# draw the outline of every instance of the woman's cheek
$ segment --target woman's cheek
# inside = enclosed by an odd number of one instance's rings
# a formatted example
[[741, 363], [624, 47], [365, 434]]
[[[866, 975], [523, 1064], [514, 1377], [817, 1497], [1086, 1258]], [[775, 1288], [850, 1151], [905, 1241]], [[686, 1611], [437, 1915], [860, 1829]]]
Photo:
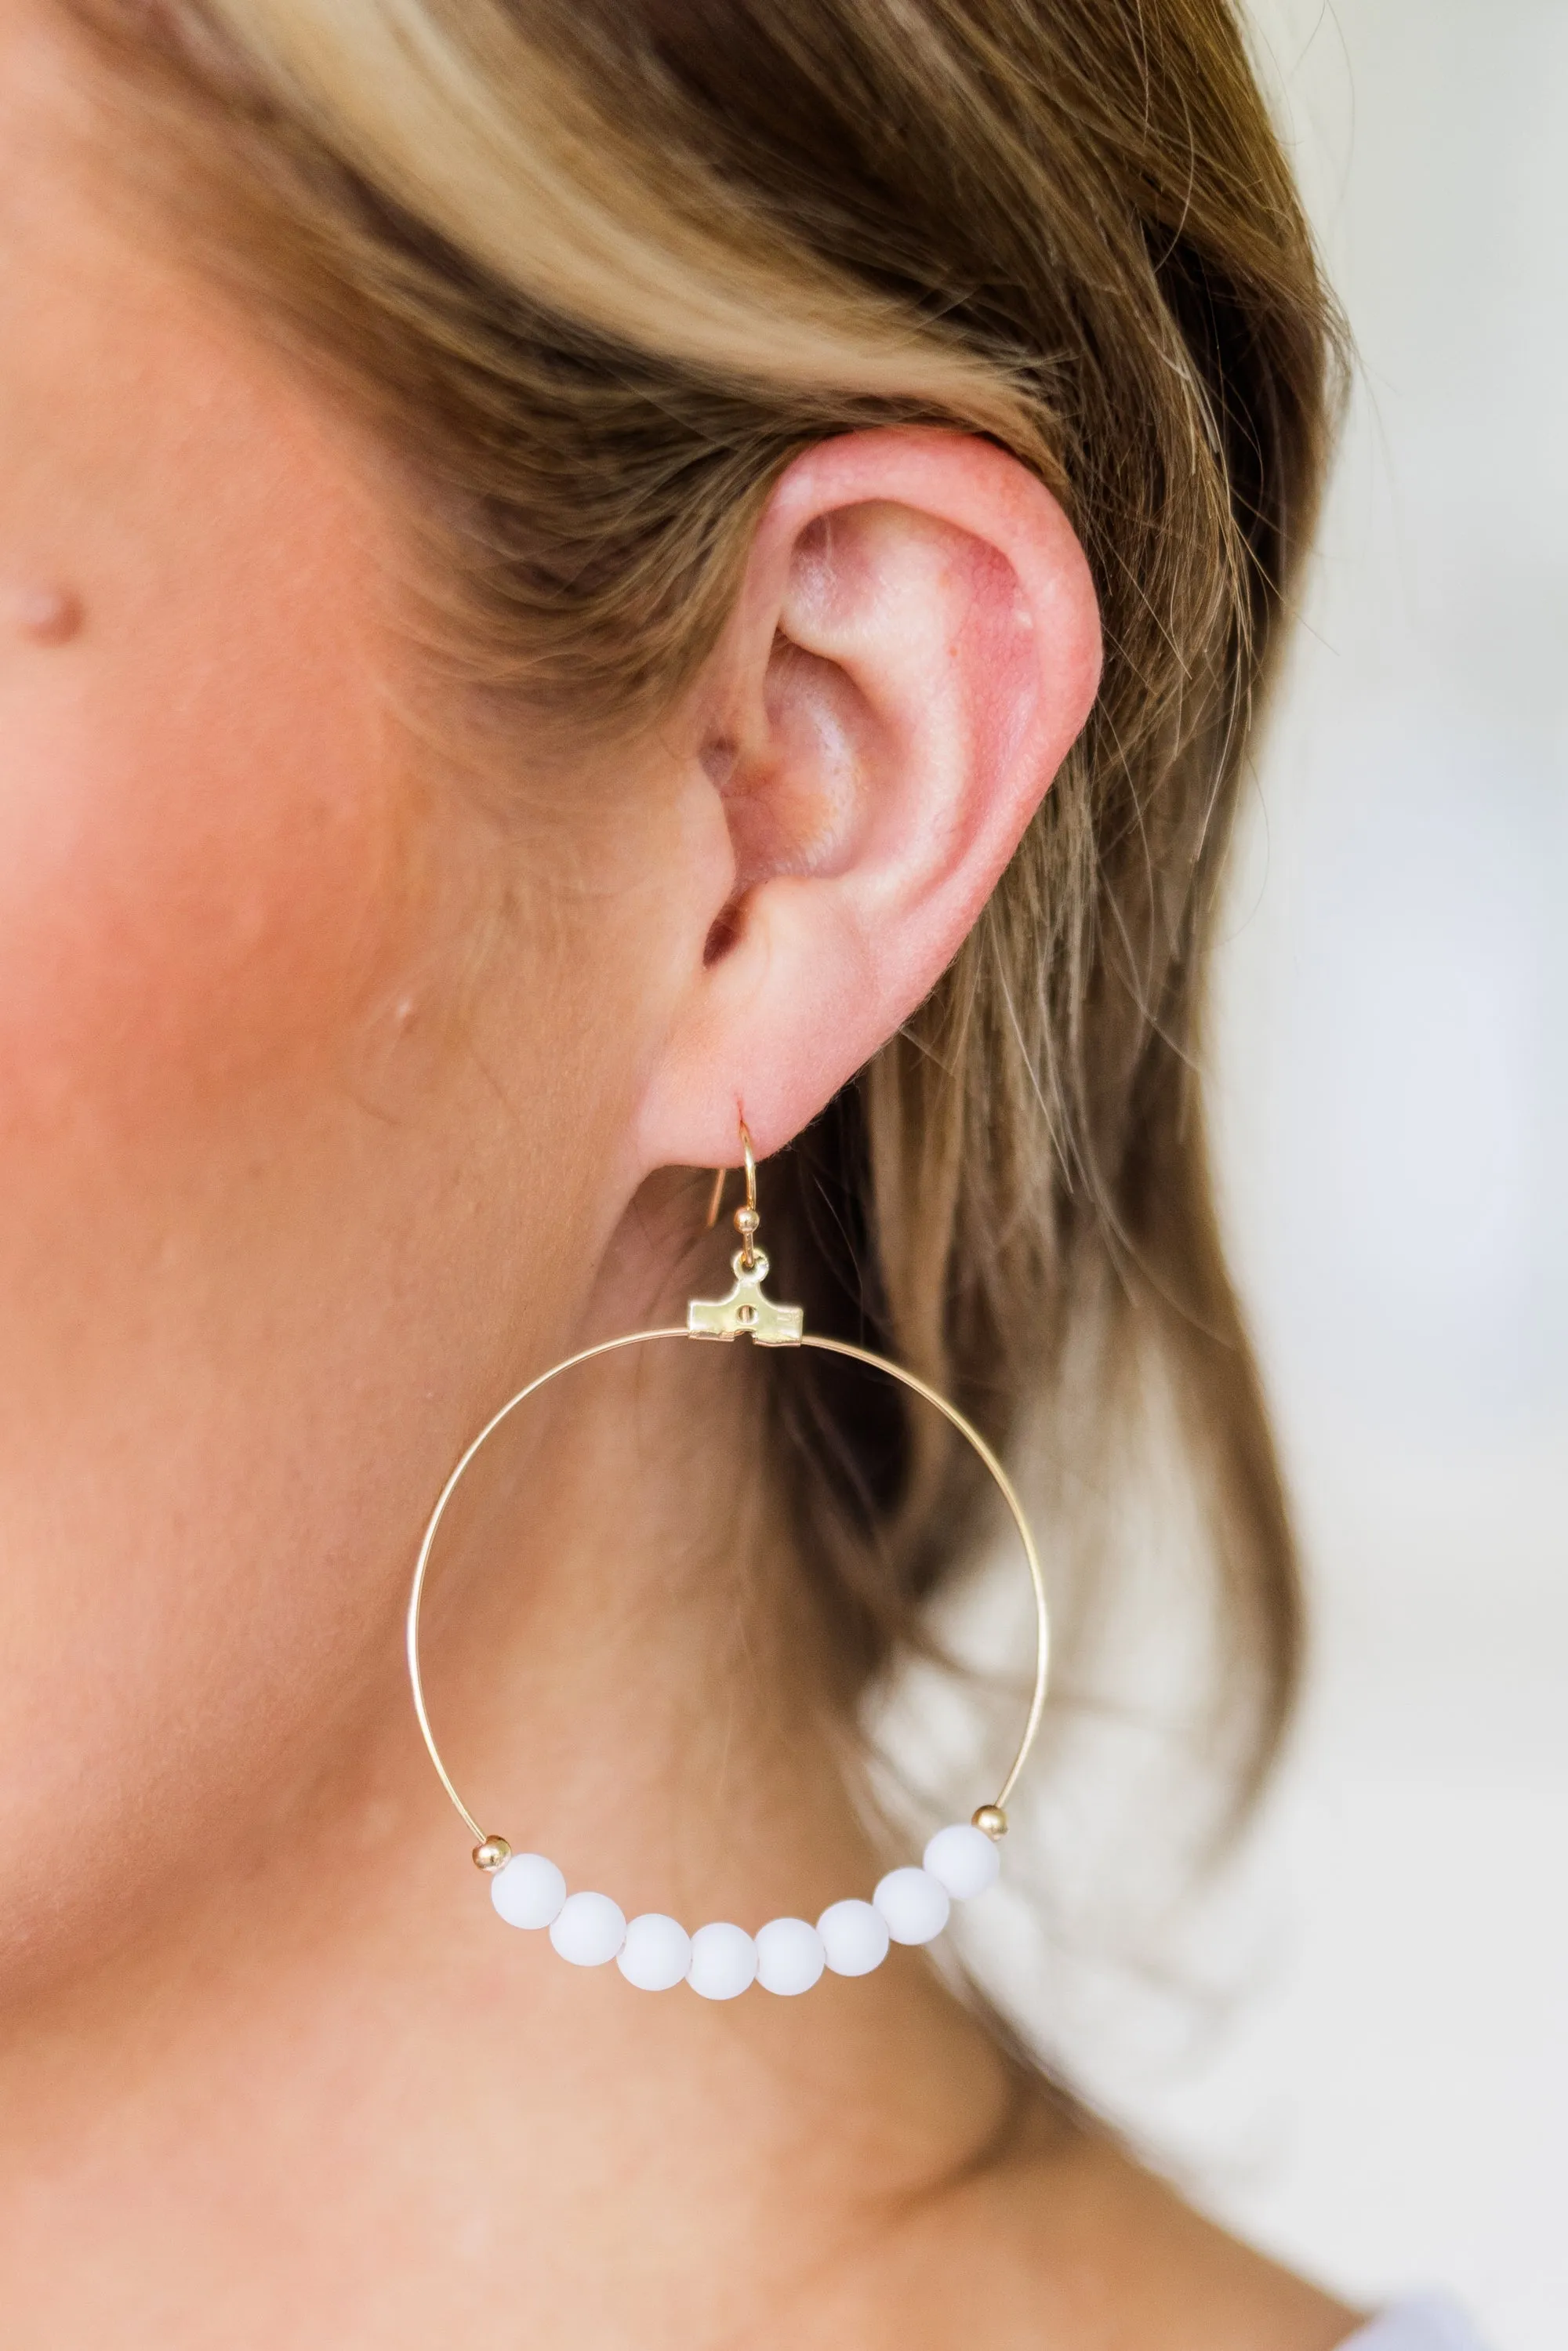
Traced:
[[89, 1117], [131, 1138], [188, 1110], [212, 1111], [214, 1092], [326, 1054], [387, 953], [406, 791], [370, 646], [315, 578], [256, 582], [242, 598], [212, 582], [170, 591], [154, 615], [108, 583], [85, 595], [80, 635], [61, 646], [8, 646], [0, 664], [0, 1095], [5, 1121]]

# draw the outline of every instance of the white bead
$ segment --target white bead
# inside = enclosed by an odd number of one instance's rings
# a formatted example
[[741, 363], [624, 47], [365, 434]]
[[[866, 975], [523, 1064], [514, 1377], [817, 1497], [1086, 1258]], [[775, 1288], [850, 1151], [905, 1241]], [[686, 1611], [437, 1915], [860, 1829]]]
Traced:
[[516, 1854], [491, 1877], [491, 1894], [496, 1911], [509, 1924], [519, 1928], [538, 1929], [548, 1927], [559, 1917], [566, 1899], [565, 1879], [556, 1865], [538, 1854]]
[[675, 1919], [661, 1914], [643, 1914], [630, 1921], [617, 1963], [625, 1980], [640, 1989], [653, 1991], [668, 1990], [685, 1980], [691, 1963], [692, 1939]]
[[731, 1999], [745, 1991], [757, 1977], [758, 1949], [753, 1938], [736, 1925], [718, 1921], [698, 1928], [692, 1938], [691, 1958], [687, 1980], [694, 1990], [706, 1999], [719, 2001]]
[[798, 1995], [810, 1990], [820, 1979], [826, 1962], [823, 1940], [818, 1930], [803, 1919], [785, 1917], [769, 1921], [757, 1934], [757, 1980], [768, 1991], [783, 1996]]
[[890, 1939], [886, 1922], [872, 1904], [852, 1897], [830, 1906], [818, 1919], [818, 1930], [823, 1942], [826, 1968], [841, 1976], [860, 1976], [873, 1971], [886, 1957]]
[[585, 1890], [569, 1896], [549, 1930], [551, 1943], [560, 1956], [578, 1966], [600, 1966], [617, 1957], [624, 1939], [627, 1926], [622, 1910], [608, 1896]]
[[997, 1842], [969, 1823], [958, 1823], [939, 1829], [927, 1844], [923, 1858], [925, 1870], [956, 1899], [969, 1899], [990, 1887], [997, 1880], [1000, 1866], [1000, 1855]]
[[891, 1938], [902, 1945], [915, 1946], [928, 1943], [943, 1931], [949, 1917], [949, 1897], [944, 1887], [922, 1867], [905, 1866], [893, 1870], [880, 1881], [873, 1894], [873, 1906], [885, 1921]]

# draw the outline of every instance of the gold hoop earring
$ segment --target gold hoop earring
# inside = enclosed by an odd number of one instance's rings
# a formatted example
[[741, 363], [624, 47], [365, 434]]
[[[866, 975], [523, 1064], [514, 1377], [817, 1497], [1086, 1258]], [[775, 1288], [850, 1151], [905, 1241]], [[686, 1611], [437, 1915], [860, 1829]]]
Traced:
[[[1009, 1802], [1036, 1739], [1045, 1704], [1050, 1656], [1050, 1625], [1043, 1571], [1019, 1495], [993, 1449], [958, 1407], [908, 1369], [863, 1347], [805, 1331], [802, 1308], [777, 1303], [763, 1292], [769, 1259], [758, 1246], [757, 1166], [745, 1121], [740, 1123], [747, 1198], [733, 1217], [742, 1243], [730, 1260], [735, 1285], [724, 1299], [690, 1301], [685, 1323], [629, 1332], [582, 1350], [540, 1374], [503, 1405], [475, 1437], [452, 1470], [426, 1524], [413, 1577], [406, 1622], [407, 1661], [414, 1711], [427, 1751], [448, 1797], [475, 1839], [474, 1862], [490, 1879], [494, 1907], [508, 1925], [548, 1931], [556, 1951], [577, 1966], [616, 1962], [627, 1980], [643, 1990], [664, 1990], [685, 1980], [708, 2000], [732, 1999], [755, 1982], [780, 1996], [807, 1991], [827, 1970], [845, 1977], [871, 1973], [894, 1943], [925, 1945], [945, 1929], [952, 1900], [971, 1898], [996, 1881]], [[504, 1837], [486, 1832], [460, 1796], [438, 1750], [425, 1703], [419, 1648], [422, 1602], [436, 1537], [461, 1479], [488, 1439], [543, 1386], [579, 1365], [632, 1346], [662, 1341], [733, 1342], [744, 1337], [765, 1348], [805, 1346], [853, 1360], [887, 1375], [936, 1408], [973, 1448], [998, 1489], [1021, 1541], [1033, 1589], [1037, 1658], [1031, 1698], [1022, 1738], [996, 1798], [931, 1837], [919, 1865], [895, 1868], [882, 1878], [869, 1902], [853, 1897], [831, 1904], [816, 1921], [777, 1917], [752, 1934], [727, 1921], [706, 1925], [689, 1936], [677, 1920], [654, 1912], [628, 1920], [611, 1897], [590, 1890], [569, 1892], [561, 1871], [541, 1854], [515, 1852]], [[716, 1221], [726, 1170], [716, 1176], [708, 1223]]]

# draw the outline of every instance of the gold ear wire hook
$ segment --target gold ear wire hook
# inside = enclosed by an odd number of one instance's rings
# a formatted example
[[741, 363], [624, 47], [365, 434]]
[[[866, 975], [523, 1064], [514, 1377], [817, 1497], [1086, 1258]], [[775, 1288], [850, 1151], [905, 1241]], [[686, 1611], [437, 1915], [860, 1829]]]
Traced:
[[[757, 1162], [752, 1140], [742, 1115], [738, 1121], [746, 1196], [732, 1218], [741, 1243], [729, 1260], [736, 1285], [725, 1299], [688, 1301], [687, 1335], [729, 1342], [743, 1336], [762, 1346], [798, 1345], [803, 1337], [803, 1310], [797, 1306], [782, 1305], [766, 1295], [763, 1286], [769, 1273], [769, 1259], [755, 1239], [758, 1228]], [[721, 1201], [726, 1170], [716, 1173], [709, 1217], [710, 1228]]]
[[738, 1123], [744, 1158], [746, 1197], [744, 1208], [737, 1210], [734, 1221], [742, 1239], [741, 1261], [748, 1271], [754, 1267], [757, 1258], [755, 1236], [759, 1221], [757, 1205], [757, 1165], [749, 1133], [742, 1117]]
[[[743, 1117], [737, 1123], [743, 1154], [746, 1193], [744, 1208], [736, 1212], [736, 1225], [742, 1237], [742, 1258], [748, 1271], [755, 1265], [757, 1253], [753, 1240], [759, 1220], [757, 1206], [757, 1165], [752, 1142]], [[716, 1170], [704, 1229], [712, 1230], [717, 1221], [729, 1171], [722, 1166]]]

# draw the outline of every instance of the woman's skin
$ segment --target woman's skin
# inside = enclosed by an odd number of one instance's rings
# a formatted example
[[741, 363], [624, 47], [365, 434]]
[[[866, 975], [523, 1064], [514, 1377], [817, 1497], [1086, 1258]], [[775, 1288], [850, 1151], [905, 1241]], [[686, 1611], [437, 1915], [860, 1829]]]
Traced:
[[[936, 432], [853, 435], [798, 461], [759, 525], [734, 624], [691, 695], [648, 743], [570, 762], [465, 719], [430, 682], [400, 478], [361, 429], [198, 276], [118, 179], [86, 57], [37, 0], [0, 0], [0, 2308], [13, 2351], [752, 2346], [1328, 2351], [1354, 2317], [1211, 2229], [1108, 2146], [1049, 2120], [913, 1954], [800, 2001], [648, 1997], [500, 1925], [413, 1730], [399, 1625], [417, 1533], [453, 1458], [497, 1402], [550, 1360], [683, 1297], [704, 1186], [680, 1172], [734, 1159], [740, 1103], [764, 1152], [786, 1143], [921, 998], [971, 924], [1092, 700], [1099, 636], [1087, 567], [1055, 502], [999, 453]], [[757, 1922], [865, 1887], [877, 1867], [844, 1789], [822, 1674], [789, 1561], [748, 1474], [750, 1353], [669, 1347], [543, 1399], [453, 1531], [428, 1622], [430, 1696], [457, 1775], [489, 1823], [635, 1908]]]

